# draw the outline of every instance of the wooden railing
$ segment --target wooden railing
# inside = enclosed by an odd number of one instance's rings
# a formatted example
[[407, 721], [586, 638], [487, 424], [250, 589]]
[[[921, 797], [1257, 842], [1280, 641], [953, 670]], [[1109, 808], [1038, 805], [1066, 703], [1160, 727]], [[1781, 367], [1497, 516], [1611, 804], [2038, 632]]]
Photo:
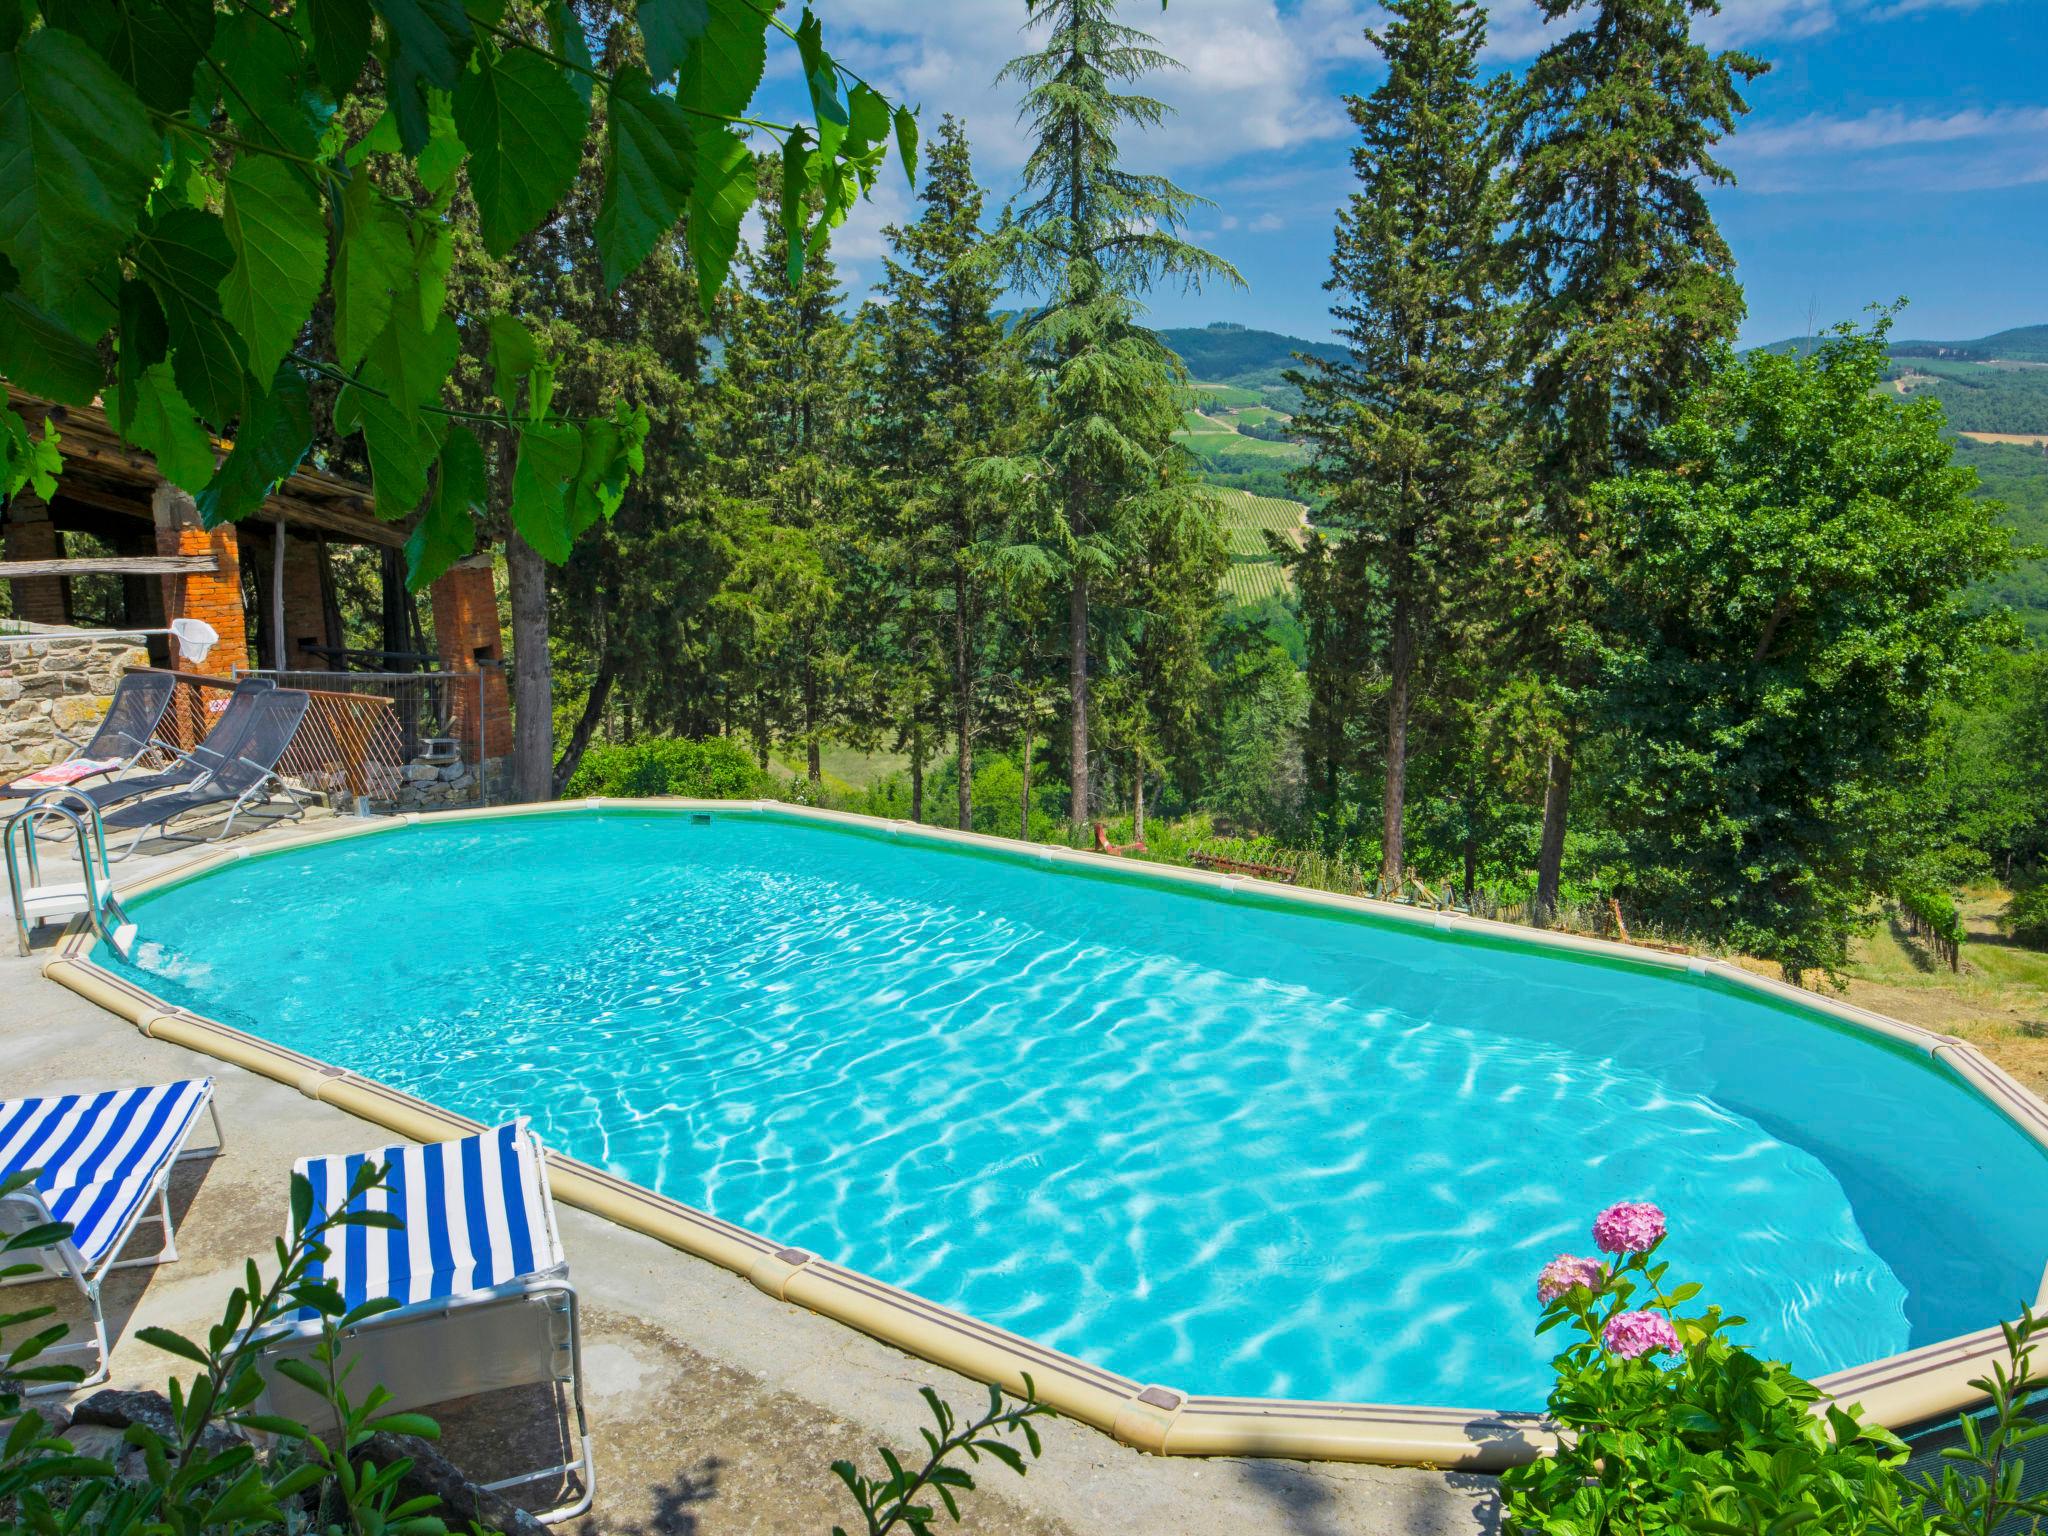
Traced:
[[[366, 796], [382, 800], [396, 797], [406, 759], [403, 734], [392, 699], [373, 694], [307, 689], [310, 701], [307, 712], [280, 761], [279, 772], [298, 783], [336, 799]], [[226, 708], [237, 679], [197, 673], [176, 672], [177, 683], [158, 736], [186, 751], [205, 738]]]

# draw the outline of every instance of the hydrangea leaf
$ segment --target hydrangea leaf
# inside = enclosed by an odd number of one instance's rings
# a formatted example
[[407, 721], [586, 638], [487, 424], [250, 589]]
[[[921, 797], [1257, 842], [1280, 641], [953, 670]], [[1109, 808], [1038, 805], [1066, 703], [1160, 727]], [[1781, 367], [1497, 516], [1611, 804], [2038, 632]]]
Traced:
[[738, 243], [741, 222], [753, 200], [755, 184], [754, 160], [743, 139], [733, 132], [723, 130], [699, 135], [696, 169], [691, 192], [687, 238], [692, 260], [697, 272], [701, 302], [707, 315], [725, 278]]
[[311, 314], [327, 273], [327, 231], [321, 203], [295, 167], [280, 159], [254, 154], [238, 155], [227, 179], [223, 223], [235, 259], [221, 286], [222, 309], [244, 341], [251, 374], [258, 379], [271, 378]]
[[132, 237], [158, 167], [159, 139], [134, 93], [84, 41], [61, 29], [46, 27], [29, 35], [18, 49], [0, 54], [0, 248], [19, 273], [19, 289], [29, 302], [52, 309], [89, 274], [103, 269]]
[[621, 69], [610, 92], [602, 200], [595, 227], [607, 287], [614, 290], [652, 251], [687, 208], [694, 170], [694, 140], [689, 117], [671, 94], [654, 92], [646, 73], [634, 68]]
[[238, 522], [260, 508], [278, 484], [295, 472], [311, 447], [312, 433], [310, 392], [303, 376], [287, 364], [279, 368], [267, 395], [254, 396], [236, 431], [231, 450], [196, 501], [204, 526], [211, 528], [225, 522]]
[[537, 53], [516, 49], [499, 56], [479, 55], [476, 68], [462, 77], [454, 92], [454, 120], [462, 141], [470, 150], [469, 174], [484, 245], [491, 254], [502, 256], [540, 223], [567, 190], [578, 171], [588, 112], [557, 66]]

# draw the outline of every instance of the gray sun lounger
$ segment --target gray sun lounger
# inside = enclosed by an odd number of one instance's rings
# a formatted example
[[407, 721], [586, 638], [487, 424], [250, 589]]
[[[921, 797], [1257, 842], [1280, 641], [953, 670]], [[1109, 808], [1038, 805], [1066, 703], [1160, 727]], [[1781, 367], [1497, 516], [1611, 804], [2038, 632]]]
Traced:
[[[187, 842], [217, 841], [230, 835], [236, 820], [270, 799], [273, 787], [281, 791], [291, 808], [266, 815], [265, 820], [298, 819], [305, 808], [276, 769], [310, 704], [310, 695], [301, 690], [274, 688], [251, 695], [249, 725], [232, 755], [189, 787], [173, 790], [143, 802], [109, 811], [102, 819], [107, 832], [134, 831], [135, 835], [114, 859], [126, 858], [147, 835], [154, 831], [167, 840]], [[167, 830], [174, 821], [199, 812], [225, 813], [224, 823], [209, 837], [178, 835]]]
[[[89, 740], [81, 743], [60, 730], [56, 733], [74, 749], [62, 763], [87, 759], [117, 763], [88, 777], [101, 777], [127, 773], [152, 746], [162, 746], [155, 734], [173, 696], [177, 679], [168, 672], [136, 671], [124, 674], [117, 685], [107, 711]], [[0, 786], [0, 797], [23, 799], [52, 786], [16, 783]], [[75, 780], [63, 787], [78, 787], [81, 781]]]
[[159, 791], [191, 788], [239, 754], [255, 717], [253, 706], [256, 698], [276, 690], [271, 679], [245, 678], [237, 683], [222, 714], [204, 739], [187, 751], [160, 742], [181, 760], [163, 771], [129, 776], [98, 784], [71, 786], [103, 812]]

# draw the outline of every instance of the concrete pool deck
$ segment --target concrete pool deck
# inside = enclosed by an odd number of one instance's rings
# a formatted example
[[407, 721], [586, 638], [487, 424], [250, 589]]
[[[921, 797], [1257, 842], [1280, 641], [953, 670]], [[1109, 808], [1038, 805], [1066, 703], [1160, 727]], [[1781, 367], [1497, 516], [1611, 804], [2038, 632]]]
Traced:
[[[596, 1504], [590, 1516], [557, 1529], [594, 1533], [826, 1532], [854, 1514], [828, 1463], [841, 1456], [875, 1469], [874, 1445], [913, 1446], [926, 1413], [916, 1391], [925, 1384], [970, 1411], [985, 1400], [985, 1388], [764, 1292], [730, 1272], [566, 1205], [558, 1212], [574, 1275], [584, 1299], [587, 1390], [599, 1472]], [[152, 1038], [39, 974], [48, 951], [20, 960], [9, 952], [0, 966], [0, 1095], [12, 1096], [212, 1074], [230, 1144], [225, 1157], [184, 1167], [173, 1185], [182, 1259], [167, 1268], [121, 1272], [107, 1287], [115, 1386], [160, 1386], [173, 1361], [133, 1339], [149, 1323], [187, 1330], [213, 1323], [246, 1255], [264, 1255], [286, 1219], [286, 1174], [297, 1156], [387, 1145], [390, 1132], [258, 1075]], [[1075, 1422], [1044, 1425], [1045, 1454], [1023, 1481], [987, 1464], [961, 1529], [1021, 1533], [1122, 1533], [1279, 1532], [1357, 1536], [1481, 1536], [1498, 1528], [1490, 1478], [1353, 1464], [1143, 1455]], [[507, 1426], [460, 1412], [448, 1415], [447, 1450], [460, 1462], [487, 1463]], [[68, 1322], [84, 1316], [74, 1294], [50, 1287]], [[117, 881], [147, 872], [138, 859]], [[237, 840], [257, 848], [276, 834]]]

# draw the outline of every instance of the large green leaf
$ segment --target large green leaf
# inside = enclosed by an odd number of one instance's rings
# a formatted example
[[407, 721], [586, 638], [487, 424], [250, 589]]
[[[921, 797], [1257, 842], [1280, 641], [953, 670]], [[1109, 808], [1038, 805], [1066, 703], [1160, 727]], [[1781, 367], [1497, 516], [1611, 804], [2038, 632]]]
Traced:
[[595, 227], [607, 287], [614, 290], [653, 250], [686, 210], [694, 171], [694, 142], [689, 118], [671, 94], [654, 92], [645, 73], [630, 67], [619, 71], [610, 94], [602, 200]]
[[169, 335], [160, 304], [148, 284], [134, 279], [123, 279], [118, 288], [118, 352], [116, 360], [116, 399], [113, 409], [120, 415], [131, 414], [135, 407], [135, 391], [142, 372], [168, 355]]
[[493, 315], [488, 323], [489, 353], [493, 391], [508, 414], [518, 414], [520, 386], [532, 372], [540, 358], [539, 348], [530, 330], [515, 316], [508, 314]]
[[11, 497], [26, 485], [45, 501], [55, 494], [57, 481], [62, 472], [62, 453], [57, 429], [45, 417], [40, 438], [30, 434], [24, 421], [10, 406], [0, 403], [0, 496]]
[[384, 21], [397, 60], [408, 66], [408, 73], [448, 91], [454, 89], [475, 44], [474, 32], [463, 0], [371, 0]]
[[408, 290], [414, 281], [413, 252], [404, 216], [379, 198], [366, 172], [358, 171], [344, 191], [342, 201], [342, 229], [336, 252], [332, 286], [335, 312], [334, 333], [337, 359], [344, 369], [354, 369], [391, 318], [395, 295]]
[[47, 26], [29, 35], [18, 49], [0, 55], [0, 248], [19, 273], [19, 289], [30, 302], [52, 309], [89, 274], [100, 271], [132, 237], [158, 166], [159, 139], [134, 93], [82, 39]]
[[469, 174], [485, 248], [494, 255], [504, 256], [520, 238], [533, 230], [566, 192], [578, 170], [588, 111], [553, 62], [525, 49], [513, 49], [495, 58], [484, 52], [455, 88], [453, 116], [462, 141], [470, 149]]
[[[744, 115], [762, 80], [766, 61], [766, 32], [772, 7], [749, 0], [707, 0], [702, 8], [684, 2], [656, 7], [676, 17], [672, 35], [687, 45], [679, 61], [670, 61], [666, 50], [658, 62], [649, 42], [649, 69], [656, 79], [662, 79], [679, 64], [677, 96], [687, 108], [728, 117]], [[647, 26], [645, 6], [642, 10], [643, 36]]]
[[417, 326], [417, 312], [403, 304], [394, 306], [393, 318], [369, 350], [364, 371], [364, 381], [386, 393], [401, 410], [415, 414], [439, 404], [443, 385], [453, 367], [461, 336], [453, 319], [443, 314], [430, 331]]
[[193, 72], [213, 38], [215, 22], [212, 0], [66, 0], [45, 10], [49, 23], [84, 38], [148, 106], [171, 114], [190, 103]]
[[157, 362], [143, 371], [136, 382], [133, 411], [113, 421], [117, 431], [128, 441], [150, 452], [163, 478], [188, 491], [198, 491], [214, 476], [216, 465], [211, 437], [179, 390], [169, 363]]
[[404, 409], [385, 396], [349, 385], [343, 389], [335, 407], [335, 427], [342, 436], [361, 429], [371, 467], [374, 509], [378, 518], [395, 522], [412, 512], [426, 495], [429, 472], [439, 451], [439, 441], [429, 420], [416, 411]]
[[31, 393], [68, 404], [89, 405], [101, 389], [105, 374], [99, 353], [91, 343], [75, 334], [50, 312], [27, 301], [18, 291], [0, 295], [0, 374]]
[[300, 0], [312, 35], [312, 52], [318, 78], [337, 103], [357, 84], [368, 56], [372, 35], [372, 17], [369, 0]]
[[738, 245], [740, 225], [755, 195], [754, 159], [740, 136], [729, 131], [699, 133], [696, 171], [691, 191], [687, 240], [699, 285], [700, 301], [708, 315]]
[[226, 80], [218, 83], [211, 69], [199, 77], [203, 89], [218, 91], [220, 101], [235, 132], [255, 144], [273, 146], [295, 156], [310, 158], [316, 154], [318, 129], [305, 104], [302, 86], [308, 85], [308, 59], [288, 32], [255, 11], [243, 8], [220, 18], [209, 58]]
[[245, 355], [240, 337], [221, 311], [220, 290], [234, 259], [221, 219], [197, 208], [178, 208], [150, 222], [135, 248], [135, 268], [156, 294], [167, 324], [177, 386], [206, 420], [221, 428], [241, 413], [245, 390]]
[[574, 541], [568, 514], [569, 485], [580, 469], [583, 449], [581, 433], [572, 425], [536, 422], [520, 426], [518, 453], [513, 479], [511, 517], [520, 535], [547, 560], [558, 564], [568, 559]]
[[709, 28], [711, 17], [711, 0], [641, 0], [636, 9], [649, 70], [655, 79], [664, 80], [674, 74], [686, 57], [691, 46]]
[[224, 313], [243, 338], [252, 377], [271, 378], [310, 316], [327, 274], [327, 230], [320, 201], [292, 164], [268, 156], [246, 153], [237, 157], [227, 179], [223, 224], [235, 259], [220, 288]]
[[287, 365], [279, 367], [268, 395], [255, 395], [238, 427], [231, 451], [196, 500], [203, 523], [208, 529], [224, 522], [237, 522], [259, 509], [277, 485], [296, 471], [311, 446], [312, 432], [310, 394], [306, 381], [296, 369]]
[[466, 425], [452, 424], [437, 466], [433, 495], [406, 545], [408, 587], [416, 591], [430, 584], [456, 562], [473, 552], [475, 545], [474, 513], [487, 506], [488, 476], [483, 452], [473, 432]]

